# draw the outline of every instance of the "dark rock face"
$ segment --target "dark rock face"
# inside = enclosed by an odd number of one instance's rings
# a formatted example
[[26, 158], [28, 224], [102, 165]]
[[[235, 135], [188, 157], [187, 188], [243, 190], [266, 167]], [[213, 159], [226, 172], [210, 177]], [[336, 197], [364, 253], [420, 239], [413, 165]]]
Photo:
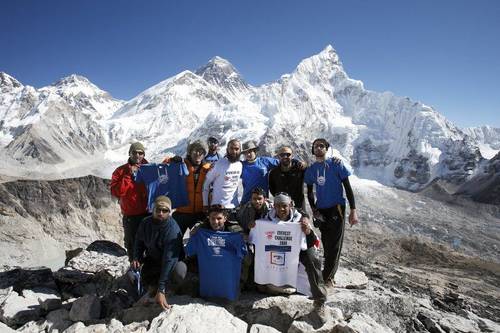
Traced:
[[473, 172], [473, 171], [477, 169], [480, 163], [484, 160], [481, 155], [480, 151], [468, 137], [467, 137], [460, 141], [448, 141], [446, 145], [446, 150], [440, 157], [439, 165], [441, 169], [439, 174], [442, 179], [457, 185], [467, 180]]
[[[109, 193], [109, 180], [91, 176], [51, 181], [40, 181], [22, 180], [0, 183], [0, 220], [3, 232], [0, 236], [0, 243], [7, 246], [0, 249], [0, 253], [8, 256], [5, 265], [19, 265], [25, 262], [34, 262], [30, 265], [50, 264], [46, 260], [50, 261], [57, 256], [62, 266], [65, 249], [73, 249], [84, 246], [97, 239], [122, 240], [122, 230], [120, 214], [120, 209]], [[110, 247], [109, 251], [118, 255], [121, 250]], [[25, 242], [32, 243], [27, 252]], [[97, 243], [91, 246], [99, 246], [106, 243]]]
[[488, 161], [482, 171], [460, 186], [454, 194], [470, 196], [475, 201], [497, 205], [500, 205], [500, 152], [495, 157]]
[[[360, 144], [355, 147], [352, 159], [352, 165], [355, 169], [361, 166], [387, 166], [390, 162], [386, 155], [389, 145], [385, 144], [381, 145], [374, 145], [371, 140], [367, 139]], [[397, 176], [395, 175], [398, 178], [402, 178]]]
[[103, 253], [105, 253], [119, 257], [127, 255], [126, 251], [124, 248], [117, 244], [113, 242], [104, 240], [97, 240], [92, 243], [87, 247], [87, 251], [93, 251]]
[[394, 176], [399, 179], [406, 180], [404, 181], [411, 184], [415, 184], [423, 185], [429, 182], [431, 177], [430, 171], [430, 167], [427, 158], [419, 154], [415, 150], [411, 150], [407, 157], [400, 160], [398, 164], [394, 170]]
[[19, 214], [24, 217], [31, 216], [37, 219], [43, 219], [55, 214], [67, 215], [72, 207], [83, 209], [93, 208], [98, 209], [111, 204], [111, 197], [109, 193], [109, 181], [92, 176], [87, 176], [79, 178], [58, 180], [52, 181], [28, 181], [22, 180], [0, 184], [0, 205], [13, 209]]
[[37, 268], [24, 269], [18, 268], [0, 273], [0, 289], [4, 289], [12, 286], [14, 291], [21, 293], [25, 289], [42, 288], [53, 289], [57, 289], [56, 283], [53, 277], [52, 272], [49, 268], [41, 267]]

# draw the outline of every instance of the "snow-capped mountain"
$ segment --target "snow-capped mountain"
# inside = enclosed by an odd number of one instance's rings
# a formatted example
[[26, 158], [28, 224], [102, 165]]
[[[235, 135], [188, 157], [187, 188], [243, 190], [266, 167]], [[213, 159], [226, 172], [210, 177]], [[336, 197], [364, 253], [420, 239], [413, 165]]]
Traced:
[[124, 103], [115, 99], [83, 77], [74, 75], [64, 78], [50, 86], [38, 89], [28, 86], [24, 86], [16, 80], [4, 73], [0, 73], [1, 94], [0, 100], [0, 141], [5, 146], [4, 153], [22, 163], [33, 164], [33, 159], [37, 161], [52, 164], [63, 164], [70, 161], [84, 159], [89, 155], [99, 151], [106, 150], [107, 146], [104, 120], [108, 119], [114, 111]]
[[478, 145], [478, 139], [462, 131], [429, 106], [406, 97], [399, 97], [389, 92], [380, 93], [366, 90], [362, 82], [348, 77], [336, 52], [330, 45], [321, 52], [302, 61], [292, 73], [284, 75], [277, 81], [257, 87], [250, 86], [227, 60], [216, 57], [194, 72], [184, 71], [151, 87], [125, 103], [114, 99], [82, 77], [70, 76], [49, 87], [38, 89], [23, 86], [13, 78], [5, 74], [1, 75], [0, 116], [0, 136], [6, 152], [26, 164], [33, 159], [61, 166], [66, 163], [73, 177], [83, 174], [76, 162], [67, 163], [71, 151], [78, 151], [72, 158], [92, 153], [103, 156], [108, 168], [101, 174], [108, 176], [114, 166], [125, 159], [129, 143], [138, 139], [146, 144], [149, 160], [158, 161], [167, 153], [183, 154], [188, 141], [214, 135], [219, 137], [224, 143], [234, 136], [243, 140], [258, 140], [264, 153], [273, 154], [276, 148], [283, 144], [291, 145], [302, 158], [311, 160], [310, 145], [314, 138], [323, 137], [331, 142], [333, 150], [341, 155], [359, 177], [374, 179], [388, 185], [414, 190], [418, 190], [437, 177], [458, 185], [472, 175], [483, 161]]
[[490, 159], [494, 157], [500, 150], [500, 128], [496, 128], [489, 126], [481, 126], [479, 127], [471, 127], [463, 129], [464, 133], [470, 136], [478, 145], [480, 149], [481, 153], [485, 158]]

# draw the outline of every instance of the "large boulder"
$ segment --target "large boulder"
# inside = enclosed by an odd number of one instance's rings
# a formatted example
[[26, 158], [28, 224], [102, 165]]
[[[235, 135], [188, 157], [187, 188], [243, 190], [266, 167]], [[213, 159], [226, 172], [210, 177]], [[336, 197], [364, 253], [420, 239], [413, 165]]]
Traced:
[[248, 325], [242, 320], [234, 316], [229, 312], [225, 308], [199, 300], [191, 299], [191, 303], [183, 304], [185, 302], [179, 302], [180, 304], [173, 303], [171, 310], [162, 312], [158, 317], [154, 318], [148, 331], [152, 333], [156, 332], [158, 333], [163, 332], [194, 333], [198, 332], [202, 333], [207, 332], [237, 332], [246, 333]]
[[69, 313], [69, 317], [72, 321], [76, 322], [80, 321], [85, 322], [100, 318], [101, 310], [101, 304], [99, 298], [96, 296], [90, 295], [86, 295], [76, 300], [73, 304]]
[[26, 324], [28, 322], [38, 320], [44, 311], [40, 304], [46, 304], [49, 302], [53, 301], [59, 304], [58, 300], [60, 301], [59, 297], [55, 291], [43, 288], [32, 290], [23, 290], [21, 294], [17, 293], [12, 287], [7, 289], [3, 289], [0, 293], [0, 320], [10, 326], [17, 326]]

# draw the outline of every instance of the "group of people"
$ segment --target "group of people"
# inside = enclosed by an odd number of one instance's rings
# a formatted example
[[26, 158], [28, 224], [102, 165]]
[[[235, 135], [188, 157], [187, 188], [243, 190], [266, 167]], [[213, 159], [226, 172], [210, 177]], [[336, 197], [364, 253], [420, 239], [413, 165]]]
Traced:
[[[199, 140], [189, 143], [185, 157], [175, 156], [164, 160], [158, 164], [148, 162], [145, 158], [145, 148], [139, 141], [130, 145], [128, 162], [112, 172], [111, 194], [119, 200], [123, 217], [124, 239], [132, 270], [140, 270], [142, 284], [161, 306], [166, 309], [170, 307], [167, 300], [168, 291], [183, 282], [188, 270], [185, 263], [194, 257], [197, 261], [201, 296], [222, 296], [231, 300], [237, 297], [242, 279], [246, 284], [255, 282], [261, 291], [289, 293], [294, 291], [298, 262], [304, 266], [312, 296], [316, 305], [321, 306], [327, 298], [327, 287], [333, 285], [342, 247], [346, 206], [346, 196], [350, 207], [349, 221], [351, 225], [358, 223], [354, 197], [349, 181], [349, 172], [340, 160], [326, 157], [330, 144], [322, 137], [313, 141], [311, 149], [316, 161], [309, 166], [293, 157], [293, 149], [288, 146], [279, 147], [276, 158], [257, 155], [259, 149], [254, 140], [242, 143], [237, 139], [228, 140], [224, 156], [219, 153], [219, 141], [212, 136], [205, 142]], [[311, 218], [305, 211], [304, 182], [307, 186], [307, 198], [313, 214]], [[287, 277], [272, 277], [268, 274], [278, 275], [289, 269], [293, 273]], [[321, 242], [323, 249], [323, 266], [316, 250]], [[191, 237], [185, 247], [183, 236], [189, 228]], [[312, 222], [321, 232], [320, 242], [312, 226]], [[239, 202], [238, 188], [241, 180], [243, 193]], [[273, 200], [268, 199], [271, 192]]]

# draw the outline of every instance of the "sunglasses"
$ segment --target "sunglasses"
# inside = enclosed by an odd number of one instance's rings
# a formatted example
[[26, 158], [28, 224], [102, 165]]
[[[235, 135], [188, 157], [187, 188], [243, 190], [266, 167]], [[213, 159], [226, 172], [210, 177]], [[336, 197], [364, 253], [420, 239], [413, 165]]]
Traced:
[[166, 208], [156, 208], [156, 210], [155, 208], [156, 212], [166, 213], [170, 213], [170, 209]]
[[279, 156], [283, 158], [287, 158], [291, 156], [293, 154], [289, 153], [280, 153]]
[[323, 144], [317, 144], [313, 147], [318, 148], [324, 148], [327, 146]]
[[208, 144], [218, 144], [219, 142], [218, 141], [210, 140], [209, 139]]
[[146, 153], [143, 151], [132, 151], [132, 154], [135, 155], [136, 154], [140, 155], [144, 155]]

